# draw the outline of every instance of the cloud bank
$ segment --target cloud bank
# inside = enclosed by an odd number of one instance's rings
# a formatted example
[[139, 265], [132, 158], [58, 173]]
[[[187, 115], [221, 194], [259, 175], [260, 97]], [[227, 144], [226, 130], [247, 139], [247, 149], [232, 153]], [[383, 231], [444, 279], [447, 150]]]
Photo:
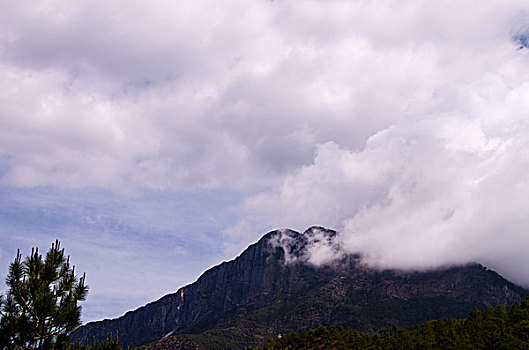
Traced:
[[240, 222], [223, 230], [227, 256], [232, 256], [265, 229], [288, 227], [301, 230], [316, 224], [337, 229], [344, 250], [364, 253], [367, 262], [383, 267], [417, 268], [479, 260], [521, 283], [529, 284], [529, 275], [520, 267], [529, 264], [528, 246], [529, 100], [529, 7], [526, 1], [360, 1], [195, 1], [163, 2], [148, 6], [138, 1], [74, 1], [22, 2], [3, 3], [0, 20], [0, 184], [5, 187], [101, 188], [126, 194], [140, 191], [226, 190], [239, 192], [243, 200], [234, 210]]

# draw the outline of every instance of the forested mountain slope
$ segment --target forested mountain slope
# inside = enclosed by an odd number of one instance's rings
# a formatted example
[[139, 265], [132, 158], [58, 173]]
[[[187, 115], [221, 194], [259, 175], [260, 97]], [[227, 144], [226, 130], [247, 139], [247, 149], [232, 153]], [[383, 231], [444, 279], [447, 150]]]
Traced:
[[292, 331], [267, 343], [263, 348], [267, 350], [276, 349], [407, 349], [487, 349], [496, 350], [529, 349], [529, 298], [520, 305], [513, 302], [507, 309], [502, 303], [494, 309], [489, 307], [482, 312], [474, 308], [466, 319], [447, 318], [440, 320], [434, 320], [412, 326], [408, 329], [396, 326], [387, 326], [374, 333], [361, 333], [350, 328], [336, 327], [325, 328], [321, 327], [315, 330], [298, 332]]

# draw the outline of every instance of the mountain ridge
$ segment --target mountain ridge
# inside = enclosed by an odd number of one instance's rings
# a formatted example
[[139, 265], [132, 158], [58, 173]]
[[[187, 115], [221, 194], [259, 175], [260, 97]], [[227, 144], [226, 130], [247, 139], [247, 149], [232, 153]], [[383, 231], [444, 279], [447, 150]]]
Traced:
[[[427, 271], [374, 270], [362, 264], [359, 255], [347, 255], [331, 263], [317, 267], [310, 263], [310, 250], [314, 242], [322, 243], [332, 250], [335, 231], [319, 227], [312, 227], [302, 233], [291, 230], [275, 230], [267, 233], [233, 260], [221, 263], [205, 271], [196, 281], [139, 308], [128, 312], [116, 319], [91, 322], [81, 327], [74, 335], [74, 340], [101, 339], [109, 333], [118, 331], [123, 345], [138, 346], [172, 335], [188, 333], [195, 334], [214, 329], [230, 327], [265, 329], [266, 335], [274, 335], [289, 329], [306, 329], [328, 324], [348, 325], [363, 330], [372, 330], [387, 323], [406, 325], [431, 318], [450, 316], [465, 316], [472, 306], [482, 307], [522, 300], [525, 290], [477, 263]], [[406, 314], [403, 309], [415, 310], [412, 314]]]

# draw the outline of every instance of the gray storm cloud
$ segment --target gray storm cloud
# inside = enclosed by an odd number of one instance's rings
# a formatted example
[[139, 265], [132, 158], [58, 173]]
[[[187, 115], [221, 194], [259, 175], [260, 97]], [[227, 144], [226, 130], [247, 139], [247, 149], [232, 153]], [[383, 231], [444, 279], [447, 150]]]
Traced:
[[[314, 224], [338, 229], [343, 250], [363, 253], [367, 262], [382, 267], [420, 268], [478, 260], [527, 285], [529, 276], [522, 266], [529, 264], [528, 206], [529, 202], [529, 55], [527, 47], [529, 8], [526, 1], [313, 1], [162, 1], [155, 5], [133, 1], [72, 1], [3, 2], [0, 16], [0, 154], [3, 186], [97, 187], [126, 192], [141, 188], [161, 190], [202, 189], [229, 189], [241, 192], [245, 200], [236, 209], [240, 222], [224, 231], [228, 256], [239, 251], [264, 228], [290, 227], [301, 231]], [[322, 248], [314, 261], [328, 261]]]

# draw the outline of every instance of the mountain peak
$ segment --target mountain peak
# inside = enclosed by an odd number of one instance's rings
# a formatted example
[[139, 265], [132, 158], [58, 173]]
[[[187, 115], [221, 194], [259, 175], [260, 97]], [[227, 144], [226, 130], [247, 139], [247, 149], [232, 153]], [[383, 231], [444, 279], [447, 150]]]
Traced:
[[337, 232], [320, 226], [313, 226], [301, 233], [288, 229], [273, 231], [273, 234], [268, 237], [268, 243], [274, 248], [278, 249], [286, 264], [298, 262], [316, 266], [327, 265], [340, 260], [344, 255], [341, 251], [339, 243], [337, 239]]

